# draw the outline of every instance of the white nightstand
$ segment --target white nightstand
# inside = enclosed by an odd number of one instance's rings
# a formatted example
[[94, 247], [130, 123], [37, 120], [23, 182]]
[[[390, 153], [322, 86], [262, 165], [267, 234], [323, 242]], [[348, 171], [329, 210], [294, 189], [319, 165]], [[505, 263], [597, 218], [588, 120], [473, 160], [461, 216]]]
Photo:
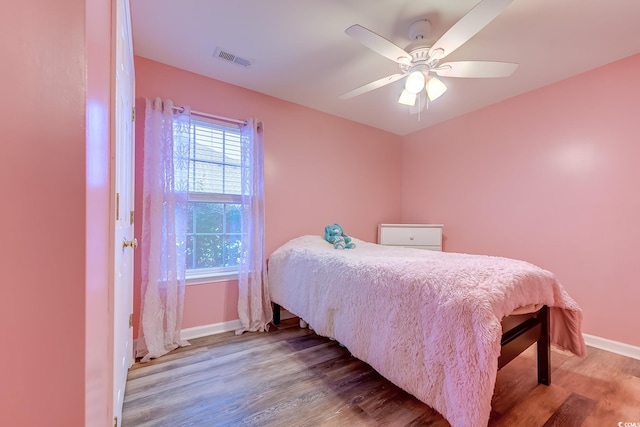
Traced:
[[383, 245], [398, 246], [439, 251], [442, 251], [442, 236], [443, 224], [380, 224], [378, 227], [378, 243]]

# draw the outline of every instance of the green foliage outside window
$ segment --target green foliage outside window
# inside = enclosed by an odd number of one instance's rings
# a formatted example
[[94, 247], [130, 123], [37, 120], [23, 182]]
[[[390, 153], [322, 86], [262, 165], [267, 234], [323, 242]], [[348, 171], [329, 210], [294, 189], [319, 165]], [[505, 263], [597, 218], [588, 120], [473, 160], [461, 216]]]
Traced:
[[187, 269], [230, 267], [239, 265], [241, 252], [241, 204], [216, 202], [197, 202], [189, 201], [189, 214], [187, 236]]

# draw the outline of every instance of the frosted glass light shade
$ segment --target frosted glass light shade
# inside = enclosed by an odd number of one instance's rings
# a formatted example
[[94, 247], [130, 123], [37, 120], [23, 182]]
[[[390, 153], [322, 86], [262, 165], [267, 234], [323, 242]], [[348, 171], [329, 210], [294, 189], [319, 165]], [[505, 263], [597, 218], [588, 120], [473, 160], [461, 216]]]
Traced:
[[405, 90], [412, 94], [416, 94], [425, 88], [425, 78], [424, 74], [420, 71], [412, 71], [408, 76], [405, 83]]
[[440, 80], [435, 77], [430, 77], [426, 84], [426, 91], [430, 101], [434, 101], [446, 92], [447, 88], [445, 84]]
[[399, 98], [398, 103], [405, 105], [412, 106], [414, 106], [417, 98], [417, 94], [409, 92], [405, 89], [404, 89], [401, 94]]

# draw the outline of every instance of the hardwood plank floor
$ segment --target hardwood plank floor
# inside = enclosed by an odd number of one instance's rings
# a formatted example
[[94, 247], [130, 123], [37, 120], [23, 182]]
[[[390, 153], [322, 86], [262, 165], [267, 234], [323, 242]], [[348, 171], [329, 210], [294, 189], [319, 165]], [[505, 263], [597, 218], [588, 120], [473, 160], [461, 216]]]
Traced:
[[[240, 336], [228, 333], [191, 340], [192, 344], [146, 364], [136, 363], [129, 372], [123, 411], [123, 427], [164, 426], [392, 426], [449, 426], [437, 412], [387, 381], [366, 364], [354, 358], [336, 342], [318, 336], [308, 329], [300, 329], [296, 318], [285, 320], [278, 328], [272, 327], [269, 333], [246, 333]], [[552, 383], [549, 387], [537, 384], [535, 350], [533, 346], [498, 372], [489, 426], [563, 426], [618, 426], [619, 422], [640, 424], [640, 361], [589, 347], [585, 359], [552, 350]]]

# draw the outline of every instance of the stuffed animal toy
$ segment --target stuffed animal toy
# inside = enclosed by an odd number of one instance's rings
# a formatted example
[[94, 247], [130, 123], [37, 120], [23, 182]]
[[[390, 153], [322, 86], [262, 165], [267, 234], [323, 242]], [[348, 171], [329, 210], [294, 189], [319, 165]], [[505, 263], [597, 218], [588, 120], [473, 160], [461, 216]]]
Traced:
[[355, 248], [355, 244], [350, 240], [352, 240], [348, 235], [344, 234], [343, 228], [339, 224], [335, 223], [337, 224], [327, 225], [325, 228], [324, 239], [328, 242], [334, 245], [334, 249], [350, 249]]

